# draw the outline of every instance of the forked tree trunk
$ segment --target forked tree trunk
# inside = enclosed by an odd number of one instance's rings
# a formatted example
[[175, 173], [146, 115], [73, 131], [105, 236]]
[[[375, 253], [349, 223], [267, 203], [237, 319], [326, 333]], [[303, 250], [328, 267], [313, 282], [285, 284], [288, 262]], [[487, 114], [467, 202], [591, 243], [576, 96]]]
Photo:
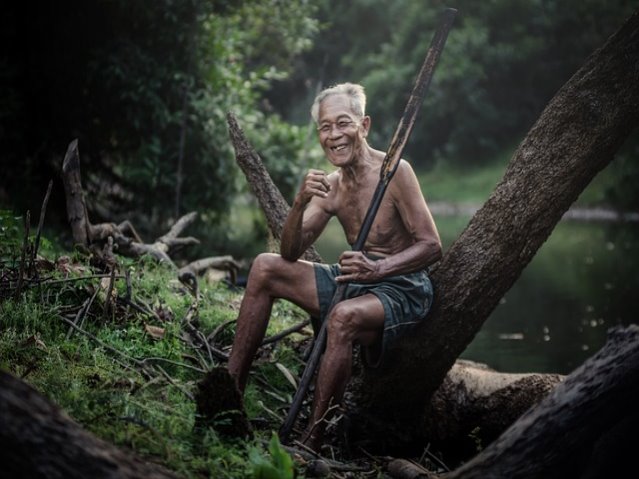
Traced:
[[607, 165], [639, 121], [639, 13], [635, 12], [604, 46], [592, 54], [581, 68], [556, 94], [514, 154], [503, 178], [485, 204], [471, 220], [467, 228], [444, 255], [432, 275], [436, 288], [436, 297], [432, 312], [421, 328], [403, 342], [384, 369], [363, 371], [352, 384], [351, 393], [358, 407], [366, 417], [384, 417], [384, 423], [376, 435], [373, 422], [366, 433], [381, 441], [389, 439], [389, 425], [395, 423], [406, 440], [419, 439], [423, 433], [428, 411], [424, 409], [456, 360], [472, 340], [499, 301], [512, 285], [546, 239], [562, 216], [596, 174]]
[[[528, 408], [537, 403], [562, 379], [561, 375], [532, 373], [522, 374], [508, 374], [495, 371], [484, 365], [468, 361], [459, 360], [451, 370], [433, 398], [434, 407], [423, 432], [432, 440], [463, 457], [467, 457], [476, 447], [474, 437], [486, 444], [495, 438]], [[238, 153], [238, 160], [246, 174], [247, 180], [258, 197], [271, 226], [271, 233], [277, 241], [288, 211], [288, 206], [273, 183], [260, 159], [248, 142], [233, 115], [229, 113], [229, 130], [237, 152], [251, 152], [240, 157]], [[309, 250], [310, 256], [305, 258], [317, 261], [315, 252]], [[476, 429], [482, 430], [472, 438], [468, 436]], [[355, 367], [360, 367], [361, 363], [356, 355]], [[353, 422], [356, 426], [359, 421], [355, 417]], [[383, 417], [380, 423], [384, 424]]]

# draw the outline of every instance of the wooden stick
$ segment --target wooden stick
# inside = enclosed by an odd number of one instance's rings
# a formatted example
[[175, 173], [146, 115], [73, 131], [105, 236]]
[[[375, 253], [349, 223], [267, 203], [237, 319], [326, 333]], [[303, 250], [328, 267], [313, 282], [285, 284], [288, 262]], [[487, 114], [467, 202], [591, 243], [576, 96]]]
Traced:
[[293, 333], [301, 331], [302, 329], [310, 324], [310, 320], [307, 319], [291, 327], [265, 339], [262, 341], [261, 346], [276, 342], [285, 337]]
[[[105, 301], [103, 311], [103, 316], [106, 321], [108, 314], [112, 309], [112, 305], [114, 302], [111, 297], [112, 295], [115, 279], [116, 265], [114, 262], [111, 266], [111, 273], [109, 277], [109, 282], [108, 287], [106, 293]], [[111, 238], [109, 242], [112, 242]]]
[[97, 286], [92, 296], [83, 302], [82, 308], [78, 312], [73, 322], [73, 326], [69, 328], [67, 333], [66, 338], [68, 341], [72, 335], [75, 328], [80, 328], [84, 325], [84, 320], [90, 309], [93, 303], [99, 292], [99, 286]]
[[25, 216], [24, 225], [24, 235], [23, 246], [21, 254], [21, 258], [19, 270], [18, 281], [16, 290], [15, 295], [16, 299], [20, 296], [22, 288], [23, 282], [23, 277], [25, 273], [26, 256], [29, 243], [30, 214], [28, 209]]
[[32, 254], [31, 267], [33, 268], [37, 255], [39, 247], [41, 232], [43, 225], [47, 207], [49, 199], [52, 189], [53, 181], [49, 180], [48, 187], [41, 208], [37, 231], [34, 247]]

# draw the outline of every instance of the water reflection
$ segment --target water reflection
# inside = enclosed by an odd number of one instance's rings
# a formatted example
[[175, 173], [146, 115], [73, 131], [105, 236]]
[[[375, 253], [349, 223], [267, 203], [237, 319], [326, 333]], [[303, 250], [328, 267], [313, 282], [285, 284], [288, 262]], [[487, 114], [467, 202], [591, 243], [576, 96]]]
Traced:
[[[635, 296], [639, 291], [639, 223], [586, 222], [562, 221], [557, 226], [550, 237], [502, 300], [461, 357], [483, 362], [498, 370], [506, 372], [554, 372], [567, 374], [596, 352], [605, 342], [607, 329], [614, 325], [638, 322]], [[334, 261], [340, 252], [347, 249], [339, 223], [332, 221], [316, 246], [326, 261]], [[438, 217], [437, 222], [445, 249], [456, 239], [468, 222], [468, 217]]]

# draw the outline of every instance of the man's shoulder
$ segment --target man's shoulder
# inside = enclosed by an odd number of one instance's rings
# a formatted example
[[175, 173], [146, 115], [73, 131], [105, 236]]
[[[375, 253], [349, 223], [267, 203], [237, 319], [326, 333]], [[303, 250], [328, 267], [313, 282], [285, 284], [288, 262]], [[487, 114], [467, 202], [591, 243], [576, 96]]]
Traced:
[[408, 182], [413, 182], [417, 181], [416, 175], [410, 163], [404, 159], [400, 159], [393, 180], [400, 184]]

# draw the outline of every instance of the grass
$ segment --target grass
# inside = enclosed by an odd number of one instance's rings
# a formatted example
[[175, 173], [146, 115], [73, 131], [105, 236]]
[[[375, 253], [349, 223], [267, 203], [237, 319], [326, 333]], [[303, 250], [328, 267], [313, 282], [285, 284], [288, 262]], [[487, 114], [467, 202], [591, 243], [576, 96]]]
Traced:
[[[245, 401], [250, 419], [258, 419], [255, 437], [252, 441], [224, 441], [212, 429], [199, 434], [194, 428], [196, 413], [195, 403], [188, 397], [195, 393], [203, 373], [196, 370], [220, 364], [209, 360], [204, 349], [198, 350], [185, 341], [183, 320], [194, 304], [194, 298], [175, 278], [175, 272], [151, 261], [120, 258], [120, 273], [129, 270], [133, 301], [150, 309], [150, 314], [141, 313], [121, 304], [104, 315], [106, 296], [100, 289], [82, 327], [100, 342], [77, 332], [67, 338], [69, 327], [61, 317], [73, 318], [81, 304], [101, 287], [99, 279], [65, 282], [45, 282], [24, 292], [18, 299], [2, 293], [0, 303], [0, 367], [28, 382], [95, 435], [168, 467], [187, 477], [251, 477], [258, 468], [266, 468], [274, 449], [282, 462], [281, 452], [272, 442], [272, 432], [279, 427], [280, 421], [265, 412], [269, 410], [281, 415], [287, 404], [275, 394], [265, 394], [257, 389], [256, 381], [252, 381]], [[224, 323], [236, 319], [240, 293], [222, 283], [208, 283], [200, 279], [200, 296], [193, 322], [205, 336]], [[289, 338], [272, 347], [263, 349], [252, 373], [288, 400], [292, 389], [276, 362], [296, 373], [299, 366]], [[304, 319], [302, 311], [284, 302], [277, 302], [267, 335], [274, 334]], [[88, 257], [75, 256], [70, 275], [84, 276], [98, 272], [90, 263]], [[233, 333], [232, 324], [217, 339], [219, 348], [230, 345]], [[115, 296], [121, 298], [127, 294], [125, 280], [117, 280]], [[48, 272], [41, 271], [39, 276], [59, 279], [66, 275], [55, 270]], [[155, 339], [147, 330], [148, 325], [162, 328], [163, 335]], [[152, 369], [140, 367], [144, 358], [163, 358], [148, 363], [154, 365]], [[3, 273], [10, 273], [14, 263], [0, 262]], [[51, 258], [50, 265], [55, 268], [58, 258]], [[13, 247], [20, 248], [18, 234]], [[159, 374], [159, 365], [166, 374]]]
[[488, 197], [504, 173], [507, 160], [501, 157], [486, 165], [479, 167], [467, 167], [438, 163], [432, 170], [425, 172], [418, 172], [418, 179], [422, 187], [422, 191], [428, 202], [440, 202], [482, 204]]
[[[428, 202], [439, 202], [462, 203], [481, 205], [486, 201], [505, 172], [507, 165], [515, 151], [516, 145], [503, 150], [491, 160], [479, 166], [462, 166], [439, 161], [433, 169], [426, 171], [417, 171], [419, 181], [423, 192]], [[585, 207], [606, 206], [610, 201], [610, 192], [614, 190], [618, 181], [624, 174], [624, 168], [628, 167], [621, 161], [614, 161], [595, 176], [576, 201], [576, 206]]]

